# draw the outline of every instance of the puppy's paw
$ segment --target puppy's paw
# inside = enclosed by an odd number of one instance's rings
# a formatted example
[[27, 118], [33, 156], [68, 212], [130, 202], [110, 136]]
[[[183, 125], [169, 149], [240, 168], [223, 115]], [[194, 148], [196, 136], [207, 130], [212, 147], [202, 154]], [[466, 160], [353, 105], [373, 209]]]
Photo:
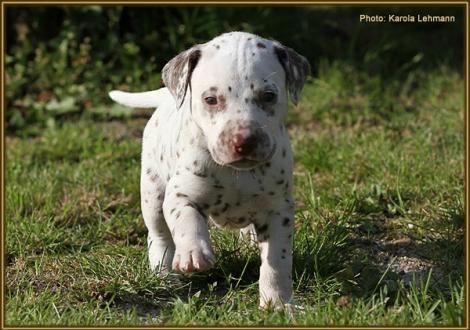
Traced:
[[209, 245], [201, 243], [203, 244], [189, 244], [183, 248], [180, 249], [176, 248], [175, 254], [172, 265], [173, 270], [177, 271], [186, 272], [191, 272], [202, 271], [207, 270], [213, 267], [215, 263], [215, 257]]

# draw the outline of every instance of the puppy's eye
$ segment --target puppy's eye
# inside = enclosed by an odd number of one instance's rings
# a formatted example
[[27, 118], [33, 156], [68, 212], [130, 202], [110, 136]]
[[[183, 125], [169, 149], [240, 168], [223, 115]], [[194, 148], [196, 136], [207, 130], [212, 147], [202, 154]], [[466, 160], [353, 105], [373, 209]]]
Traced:
[[217, 98], [213, 96], [208, 96], [204, 98], [204, 101], [209, 105], [216, 105], [217, 103]]
[[266, 103], [271, 103], [275, 101], [277, 96], [274, 92], [270, 91], [265, 91], [262, 95], [262, 101]]

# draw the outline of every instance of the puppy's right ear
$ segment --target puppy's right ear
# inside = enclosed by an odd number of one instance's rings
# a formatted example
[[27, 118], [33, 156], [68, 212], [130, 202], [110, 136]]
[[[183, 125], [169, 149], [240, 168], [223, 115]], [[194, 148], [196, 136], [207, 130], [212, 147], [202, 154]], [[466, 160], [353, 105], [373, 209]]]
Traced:
[[300, 93], [310, 72], [310, 65], [307, 59], [290, 48], [282, 45], [276, 42], [274, 47], [274, 51], [280, 62], [283, 67], [286, 74], [286, 80], [289, 91], [290, 97], [295, 106], [298, 102]]
[[175, 100], [178, 109], [180, 108], [184, 101], [187, 89], [190, 84], [192, 73], [198, 62], [201, 56], [201, 48], [197, 45], [179, 54], [169, 61], [164, 67], [162, 71], [162, 79], [164, 84], [169, 89]]

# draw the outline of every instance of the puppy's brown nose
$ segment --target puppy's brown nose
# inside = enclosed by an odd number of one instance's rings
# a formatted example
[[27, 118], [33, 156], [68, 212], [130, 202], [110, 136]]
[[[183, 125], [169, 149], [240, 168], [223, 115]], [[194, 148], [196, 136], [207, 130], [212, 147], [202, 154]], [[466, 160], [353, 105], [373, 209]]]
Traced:
[[254, 151], [257, 145], [258, 141], [258, 140], [257, 136], [248, 132], [244, 132], [242, 133], [238, 133], [234, 135], [232, 143], [233, 143], [233, 151], [237, 154], [241, 156], [245, 156], [248, 155]]

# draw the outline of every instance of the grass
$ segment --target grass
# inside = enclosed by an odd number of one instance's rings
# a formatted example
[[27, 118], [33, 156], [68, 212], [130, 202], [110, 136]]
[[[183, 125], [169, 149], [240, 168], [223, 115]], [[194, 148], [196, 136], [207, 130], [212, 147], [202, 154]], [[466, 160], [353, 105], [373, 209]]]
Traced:
[[289, 111], [288, 126], [296, 155], [295, 194], [297, 204], [294, 261], [294, 286], [297, 305], [303, 306], [292, 314], [284, 311], [259, 311], [257, 285], [259, 258], [257, 250], [238, 241], [236, 233], [211, 229], [218, 265], [206, 273], [157, 278], [149, 272], [146, 256], [146, 230], [141, 218], [139, 204], [140, 138], [146, 119], [137, 115], [122, 121], [103, 121], [86, 114], [79, 120], [50, 127], [34, 137], [7, 136], [6, 141], [6, 325], [331, 325], [464, 325], [464, 193], [463, 78], [444, 66], [427, 73], [413, 69], [404, 80], [370, 76], [343, 63], [322, 62], [317, 76], [306, 85], [300, 106]]

